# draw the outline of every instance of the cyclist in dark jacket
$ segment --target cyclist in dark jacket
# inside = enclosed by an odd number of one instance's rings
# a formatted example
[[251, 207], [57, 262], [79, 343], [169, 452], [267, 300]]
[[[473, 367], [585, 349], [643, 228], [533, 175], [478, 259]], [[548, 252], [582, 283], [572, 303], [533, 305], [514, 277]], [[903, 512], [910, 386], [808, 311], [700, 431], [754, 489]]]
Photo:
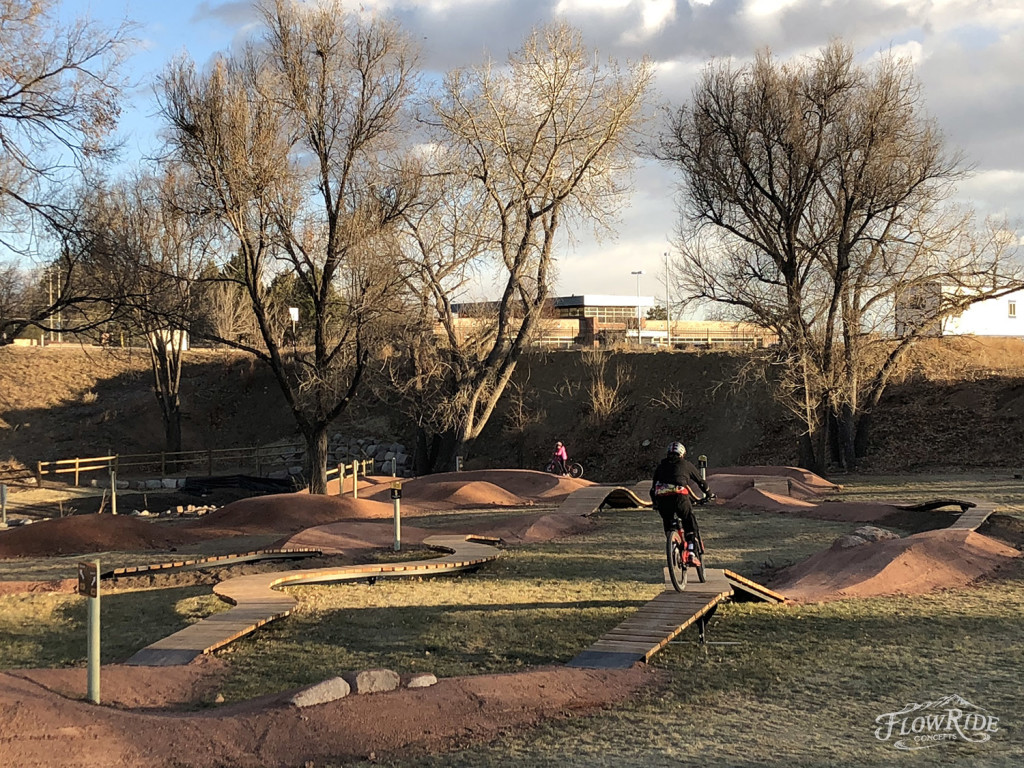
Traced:
[[666, 535], [674, 528], [674, 521], [677, 516], [682, 522], [684, 530], [688, 537], [700, 535], [693, 509], [689, 484], [693, 483], [710, 499], [715, 498], [706, 482], [692, 463], [685, 459], [686, 449], [681, 442], [673, 442], [668, 448], [667, 455], [659, 464], [655, 471], [650, 494], [655, 507], [662, 519]]

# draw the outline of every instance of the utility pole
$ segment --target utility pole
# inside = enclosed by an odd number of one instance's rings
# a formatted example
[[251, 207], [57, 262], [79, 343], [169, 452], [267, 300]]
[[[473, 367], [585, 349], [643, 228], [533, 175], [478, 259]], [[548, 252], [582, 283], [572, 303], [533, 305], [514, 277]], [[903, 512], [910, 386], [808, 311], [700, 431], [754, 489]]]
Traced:
[[640, 294], [640, 276], [644, 274], [644, 270], [639, 270], [637, 271], [633, 271], [629, 274], [636, 276], [637, 315], [637, 340], [638, 348], [641, 344], [641, 317]]
[[666, 314], [666, 331], [667, 347], [670, 351], [672, 347], [670, 302], [669, 298], [670, 290], [669, 265], [669, 253], [665, 251], [665, 294], [666, 302], [665, 306]]

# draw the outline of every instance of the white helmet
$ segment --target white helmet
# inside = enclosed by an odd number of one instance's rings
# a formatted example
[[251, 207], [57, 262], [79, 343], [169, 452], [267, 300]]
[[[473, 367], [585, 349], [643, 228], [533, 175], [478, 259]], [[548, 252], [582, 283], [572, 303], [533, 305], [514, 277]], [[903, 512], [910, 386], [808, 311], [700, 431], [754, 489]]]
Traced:
[[680, 442], [673, 442], [668, 446], [667, 453], [670, 455], [676, 455], [681, 458], [686, 456], [686, 449], [684, 445]]

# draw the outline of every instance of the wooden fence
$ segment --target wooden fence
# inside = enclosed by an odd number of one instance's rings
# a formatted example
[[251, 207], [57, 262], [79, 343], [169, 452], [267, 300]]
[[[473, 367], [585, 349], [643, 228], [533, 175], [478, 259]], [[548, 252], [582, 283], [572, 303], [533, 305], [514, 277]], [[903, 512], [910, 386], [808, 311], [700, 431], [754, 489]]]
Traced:
[[[73, 485], [79, 485], [83, 474], [95, 472], [109, 473], [113, 470], [119, 475], [150, 475], [157, 474], [161, 477], [181, 472], [202, 472], [211, 477], [218, 471], [235, 470], [241, 468], [252, 468], [258, 477], [273, 467], [287, 466], [306, 450], [304, 442], [267, 447], [252, 447], [175, 452], [119, 455], [66, 459], [36, 463], [36, 480], [41, 483], [44, 476], [73, 475]], [[371, 474], [375, 468], [373, 458], [339, 463], [328, 471], [328, 476], [339, 474], [339, 466], [351, 467], [354, 462], [361, 474]]]

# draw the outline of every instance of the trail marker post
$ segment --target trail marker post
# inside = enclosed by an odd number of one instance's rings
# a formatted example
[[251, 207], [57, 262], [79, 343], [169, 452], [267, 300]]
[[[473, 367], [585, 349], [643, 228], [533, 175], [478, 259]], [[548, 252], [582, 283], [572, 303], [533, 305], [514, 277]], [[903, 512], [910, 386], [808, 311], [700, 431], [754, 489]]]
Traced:
[[96, 560], [91, 562], [79, 562], [78, 567], [78, 593], [89, 598], [88, 623], [88, 645], [87, 656], [88, 678], [88, 699], [98, 705], [100, 701], [100, 562]]
[[706, 475], [708, 460], [706, 455], [700, 455], [698, 458], [698, 465], [701, 476], [702, 479], [706, 481]]
[[391, 482], [391, 499], [393, 500], [394, 516], [394, 551], [400, 551], [401, 547], [401, 516], [400, 512], [401, 488], [402, 485], [400, 481]]

